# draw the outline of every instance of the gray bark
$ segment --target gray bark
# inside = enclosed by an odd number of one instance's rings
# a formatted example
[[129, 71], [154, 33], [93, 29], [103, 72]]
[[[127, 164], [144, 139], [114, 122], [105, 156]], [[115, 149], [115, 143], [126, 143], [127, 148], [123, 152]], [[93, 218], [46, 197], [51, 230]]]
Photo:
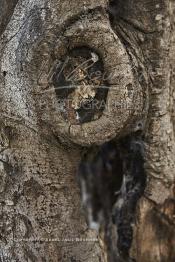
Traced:
[[[118, 139], [136, 130], [140, 122], [144, 128], [146, 155], [145, 167], [147, 178], [145, 193], [138, 202], [134, 229], [134, 233], [130, 256], [140, 262], [154, 261], [173, 262], [175, 258], [173, 247], [175, 242], [174, 225], [175, 205], [174, 194], [175, 156], [174, 71], [175, 64], [174, 57], [174, 16], [175, 6], [173, 1], [157, 0], [151, 2], [146, 0], [133, 1], [125, 0], [109, 2], [105, 0], [93, 1], [20, 0], [11, 2], [0, 0], [3, 15], [0, 19], [0, 146], [0, 244], [1, 248], [0, 261], [115, 261], [120, 259], [115, 241], [116, 236], [112, 236], [113, 244], [110, 248], [104, 227], [99, 232], [88, 227], [82, 206], [77, 179], [77, 172], [84, 149], [96, 146], [100, 147], [104, 142]], [[105, 72], [112, 77], [108, 78], [109, 89], [106, 103], [110, 104], [110, 108], [106, 108], [97, 120], [76, 124], [74, 114], [65, 119], [58, 105], [58, 98], [53, 79], [59, 61], [68, 56], [71, 49], [83, 47], [92, 48], [102, 59]], [[121, 106], [118, 107], [110, 101], [119, 101]]]

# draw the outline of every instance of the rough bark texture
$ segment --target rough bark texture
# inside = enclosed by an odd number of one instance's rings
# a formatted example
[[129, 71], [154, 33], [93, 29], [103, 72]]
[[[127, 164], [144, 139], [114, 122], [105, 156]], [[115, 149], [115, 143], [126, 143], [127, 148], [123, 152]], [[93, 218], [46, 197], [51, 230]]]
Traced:
[[[2, 13], [0, 20], [0, 177], [0, 231], [1, 261], [100, 261], [130, 261], [130, 257], [139, 262], [175, 262], [175, 234], [174, 230], [175, 200], [175, 187], [174, 183], [175, 167], [175, 121], [174, 102], [175, 96], [174, 53], [175, 40], [174, 25], [175, 5], [173, 1], [157, 0], [152, 1], [144, 0], [133, 1], [127, 0], [109, 1], [80, 1], [32, 0], [0, 1]], [[143, 129], [146, 155], [145, 168], [147, 176], [147, 183], [145, 191], [137, 206], [132, 245], [129, 256], [123, 260], [118, 251], [113, 226], [110, 217], [108, 227], [103, 228], [100, 233], [88, 228], [82, 207], [76, 174], [84, 151], [95, 146], [100, 147], [104, 142], [115, 141], [137, 130], [140, 123]], [[101, 58], [105, 72], [110, 76], [107, 80], [109, 87], [106, 100], [110, 107], [106, 107], [98, 119], [79, 124], [75, 123], [74, 114], [66, 120], [58, 105], [58, 95], [53, 78], [59, 62], [65, 60], [73, 48], [90, 48]], [[116, 106], [112, 101], [118, 101], [120, 106]], [[107, 218], [111, 211], [109, 207]]]

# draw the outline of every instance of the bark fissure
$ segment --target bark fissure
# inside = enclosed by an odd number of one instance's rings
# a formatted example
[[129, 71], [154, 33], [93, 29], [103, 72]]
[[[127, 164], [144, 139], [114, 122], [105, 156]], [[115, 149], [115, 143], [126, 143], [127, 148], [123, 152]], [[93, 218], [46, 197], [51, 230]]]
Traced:
[[[108, 251], [109, 261], [116, 261], [116, 259], [120, 259], [124, 261], [129, 261], [130, 258], [129, 251], [131, 247], [133, 236], [133, 224], [135, 220], [135, 213], [138, 200], [143, 196], [146, 183], [146, 175], [144, 169], [144, 148], [143, 137], [139, 130], [137, 133], [131, 134], [118, 140], [109, 142], [103, 145], [99, 148], [92, 148], [85, 151], [85, 154], [81, 161], [78, 174], [79, 183], [81, 188], [82, 199], [89, 227], [98, 230], [101, 226], [105, 232], [105, 239]], [[115, 226], [115, 232], [112, 233], [112, 224], [113, 222]], [[113, 245], [114, 250], [111, 249]], [[115, 239], [114, 234], [116, 234]]]
[[[107, 261], [106, 254], [108, 252], [108, 260], [123, 261], [129, 260], [129, 256], [139, 262], [171, 262], [175, 260], [174, 247], [174, 173], [175, 168], [174, 109], [174, 14], [175, 6], [172, 0], [124, 0], [112, 1], [100, 0], [96, 1], [68, 0], [61, 1], [51, 0], [0, 0], [2, 11], [0, 19], [0, 105], [1, 109], [0, 122], [0, 230], [1, 260], [13, 262], [20, 261], [52, 261], [56, 262], [79, 261]], [[62, 58], [68, 56], [71, 51], [82, 47], [92, 51], [99, 56], [103, 69], [110, 76], [107, 80], [108, 92], [105, 96], [106, 103], [98, 118], [94, 119], [94, 112], [83, 121], [72, 123], [62, 115], [58, 103], [58, 99], [52, 79], [55, 67]], [[88, 228], [82, 211], [80, 196], [75, 174], [81, 161], [91, 162], [84, 174], [80, 174], [85, 181], [89, 191], [93, 191], [91, 198], [93, 209], [90, 216], [94, 221], [90, 224], [94, 228], [98, 228], [98, 219], [104, 226], [104, 231], [98, 234], [95, 230]], [[128, 192], [123, 193], [126, 169], [124, 163], [128, 163], [129, 171], [134, 162], [138, 162], [134, 170], [140, 169], [139, 173], [146, 173], [147, 181], [144, 193], [142, 192], [144, 180], [134, 181], [135, 173], [130, 180]], [[134, 157], [135, 151], [130, 155], [130, 147], [141, 124], [144, 131], [144, 141], [138, 143], [145, 145], [145, 157], [140, 153], [139, 160]], [[84, 97], [77, 101], [74, 97], [78, 90], [73, 95], [76, 109], [81, 109], [82, 120], [86, 113], [80, 106], [80, 100], [84, 103], [88, 94], [93, 97], [93, 82], [91, 90], [87, 89]], [[81, 159], [84, 149], [91, 160]], [[105, 230], [106, 247], [102, 240]], [[126, 148], [125, 143], [129, 136], [131, 139]], [[65, 241], [73, 237], [72, 243]], [[87, 240], [95, 237], [94, 241]], [[80, 241], [81, 237], [87, 241]], [[130, 162], [127, 156], [132, 157]], [[133, 197], [132, 192], [137, 193]], [[129, 221], [125, 221], [126, 216]]]

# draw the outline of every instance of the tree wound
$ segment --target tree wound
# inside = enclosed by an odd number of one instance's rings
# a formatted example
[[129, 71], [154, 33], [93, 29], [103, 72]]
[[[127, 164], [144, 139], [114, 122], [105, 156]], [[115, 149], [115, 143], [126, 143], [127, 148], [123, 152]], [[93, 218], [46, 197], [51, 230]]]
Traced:
[[108, 91], [108, 86], [107, 81], [103, 78], [105, 78], [104, 68], [102, 60], [98, 54], [93, 50], [87, 47], [78, 47], [71, 50], [62, 58], [60, 63], [54, 68], [54, 72], [52, 80], [54, 85], [57, 97], [58, 98], [62, 116], [64, 119], [72, 124], [79, 124], [89, 122], [96, 120], [100, 118], [105, 107], [106, 100]]
[[[138, 131], [117, 140], [104, 143], [101, 147], [91, 148], [87, 150], [82, 158], [79, 168], [78, 177], [81, 190], [82, 200], [87, 220], [90, 228], [98, 230], [103, 225], [105, 229], [105, 239], [108, 244], [115, 241], [111, 236], [113, 235], [110, 224], [113, 223], [117, 234], [117, 241], [116, 245], [118, 254], [123, 260], [121, 261], [130, 261], [130, 250], [133, 238], [133, 226], [135, 219], [136, 208], [139, 199], [143, 195], [146, 183], [146, 176], [144, 168], [145, 157], [144, 146], [144, 142], [142, 132]], [[108, 248], [113, 254], [112, 246], [108, 246]]]

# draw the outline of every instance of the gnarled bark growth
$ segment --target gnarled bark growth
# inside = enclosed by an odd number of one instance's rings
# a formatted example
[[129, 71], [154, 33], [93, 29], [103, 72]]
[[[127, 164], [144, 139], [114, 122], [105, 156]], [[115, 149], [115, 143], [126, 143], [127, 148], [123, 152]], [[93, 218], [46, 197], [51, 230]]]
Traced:
[[[175, 260], [174, 245], [174, 175], [175, 171], [174, 106], [174, 20], [173, 16], [175, 8], [173, 1], [158, 0], [152, 1], [142, 0], [136, 1], [80, 1], [33, 0], [1, 1], [2, 15], [0, 19], [0, 154], [0, 184], [1, 221], [0, 228], [1, 261], [12, 261], [129, 261], [133, 259], [144, 262], [158, 261], [170, 262]], [[96, 229], [100, 222], [100, 232], [89, 228], [83, 211], [78, 180], [81, 186], [83, 201], [91, 226]], [[103, 106], [96, 110], [89, 108], [88, 115], [84, 107], [97, 101], [97, 106], [103, 100]], [[124, 221], [129, 216], [129, 233], [121, 228], [120, 220]], [[132, 198], [133, 189], [136, 193], [137, 197]], [[131, 178], [127, 184], [124, 178]], [[96, 76], [99, 69], [102, 74]], [[128, 185], [124, 190], [122, 185]], [[126, 240], [127, 244], [120, 246]], [[145, 172], [147, 179], [145, 186]]]

